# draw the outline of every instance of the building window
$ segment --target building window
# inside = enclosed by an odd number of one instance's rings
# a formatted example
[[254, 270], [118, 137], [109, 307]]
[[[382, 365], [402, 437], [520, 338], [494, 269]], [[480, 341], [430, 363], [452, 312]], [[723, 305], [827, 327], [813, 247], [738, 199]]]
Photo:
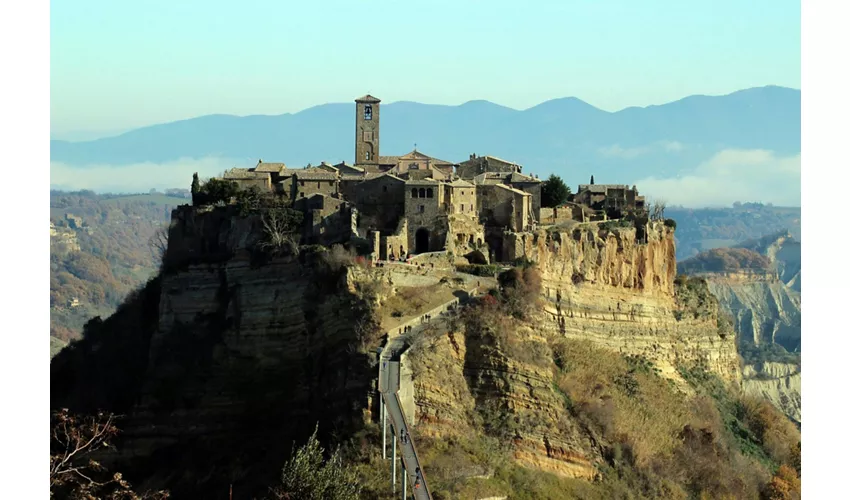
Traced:
[[388, 189], [387, 186], [383, 186], [383, 192], [387, 192]]
[[412, 192], [412, 197], [414, 198], [418, 198], [418, 190], [415, 188], [413, 188], [411, 192]]
[[370, 160], [371, 158], [371, 153], [368, 151], [366, 151], [365, 154], [365, 158], [366, 160]]
[[419, 188], [419, 198], [425, 198], [426, 196], [425, 189], [423, 188]]
[[364, 108], [364, 119], [367, 120], [371, 120], [372, 118], [372, 107], [370, 104], [366, 104]]
[[427, 188], [426, 195], [427, 198], [433, 198], [433, 189], [431, 188]]
[[304, 187], [304, 181], [300, 181], [300, 186], [303, 187]]
[[300, 194], [301, 199], [302, 198], [304, 197], [304, 193], [302, 191]]
[[320, 189], [321, 189], [321, 183], [319, 180], [317, 183], [317, 188]]
[[424, 205], [420, 205], [419, 208], [419, 213], [424, 213], [425, 209], [425, 206]]
[[463, 212], [464, 210], [464, 204], [461, 204], [461, 206], [460, 211]]

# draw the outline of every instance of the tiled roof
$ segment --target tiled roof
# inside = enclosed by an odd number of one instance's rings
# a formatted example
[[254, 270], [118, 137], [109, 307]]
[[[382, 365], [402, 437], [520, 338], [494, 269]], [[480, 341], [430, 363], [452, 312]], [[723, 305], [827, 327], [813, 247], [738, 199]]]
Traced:
[[376, 98], [375, 97], [368, 94], [367, 94], [355, 100], [357, 102], [377, 103], [381, 102], [380, 99]]
[[591, 185], [579, 185], [579, 192], [585, 191], [589, 191], [592, 193], [606, 193], [608, 189], [625, 189], [627, 190], [631, 188], [627, 185], [611, 184], [593, 184]]
[[378, 160], [378, 164], [383, 165], [397, 165], [401, 157], [399, 156], [379, 156]]
[[283, 169], [287, 168], [285, 164], [281, 162], [270, 162], [268, 163], [260, 161], [254, 169], [254, 171], [259, 172], [272, 172], [276, 173]]
[[474, 185], [473, 184], [468, 182], [461, 179], [459, 179], [451, 182], [448, 184], [454, 187], [474, 187]]
[[511, 174], [510, 182], [524, 182], [539, 183], [543, 181], [541, 181], [530, 176], [526, 175], [516, 172]]
[[269, 172], [256, 172], [249, 169], [243, 168], [233, 168], [229, 170], [224, 172], [223, 179], [269, 179]]
[[517, 189], [505, 184], [496, 184], [495, 186], [498, 188], [506, 189], [516, 194], [518, 194], [526, 196], [531, 196], [531, 194], [521, 190]]
[[440, 183], [439, 181], [429, 178], [425, 178], [427, 179], [412, 180], [408, 180], [407, 179], [406, 184], [411, 185], [439, 185]]
[[487, 155], [480, 157], [483, 158], [494, 160], [511, 165], [514, 165], [519, 166], [519, 164], [518, 163], [502, 159], [494, 156]]
[[337, 175], [332, 173], [326, 172], [322, 173], [308, 172], [299, 172], [294, 175], [297, 180], [327, 180], [329, 181], [337, 179]]

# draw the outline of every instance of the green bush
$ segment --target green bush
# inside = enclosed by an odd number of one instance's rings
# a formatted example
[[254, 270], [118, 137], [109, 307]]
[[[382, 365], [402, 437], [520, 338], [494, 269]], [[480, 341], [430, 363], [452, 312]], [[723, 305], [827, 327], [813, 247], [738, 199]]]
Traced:
[[672, 219], [669, 218], [664, 221], [664, 225], [667, 227], [669, 227], [675, 230], [677, 226], [676, 221], [673, 219]]
[[459, 272], [485, 277], [496, 277], [502, 269], [502, 266], [496, 265], [490, 265], [470, 264], [468, 265], [460, 265], [456, 266], [456, 270]]

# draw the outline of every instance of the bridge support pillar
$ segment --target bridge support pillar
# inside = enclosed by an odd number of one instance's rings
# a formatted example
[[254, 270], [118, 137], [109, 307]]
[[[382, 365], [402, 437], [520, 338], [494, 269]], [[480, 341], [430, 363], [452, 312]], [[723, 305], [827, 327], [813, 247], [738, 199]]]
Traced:
[[382, 434], [382, 458], [385, 460], [387, 457], [386, 451], [387, 431], [387, 420], [386, 407], [383, 400], [382, 395], [380, 399]]
[[394, 494], [396, 491], [396, 476], [397, 478], [396, 469], [396, 463], [397, 459], [396, 452], [396, 435], [395, 428], [391, 427], [392, 432], [391, 436], [392, 440], [392, 489]]
[[403, 460], [401, 465], [402, 479], [402, 500], [405, 500], [407, 497], [407, 476], [406, 469], [404, 465], [404, 464]]

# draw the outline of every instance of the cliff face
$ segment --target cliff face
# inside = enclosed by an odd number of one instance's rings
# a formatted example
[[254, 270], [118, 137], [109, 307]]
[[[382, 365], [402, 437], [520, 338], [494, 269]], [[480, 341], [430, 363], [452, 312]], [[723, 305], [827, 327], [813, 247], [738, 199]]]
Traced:
[[797, 423], [801, 424], [801, 375], [799, 367], [793, 364], [766, 362], [759, 366], [746, 365], [743, 370], [744, 378], [742, 386], [745, 392], [754, 396], [762, 397], [770, 402]]
[[723, 308], [733, 317], [736, 330], [739, 334], [741, 340], [757, 345], [778, 343], [790, 351], [799, 350], [801, 342], [801, 299], [799, 293], [793, 291], [777, 278], [769, 279], [751, 279], [747, 276], [712, 276], [706, 275], [710, 290], [718, 299]]
[[237, 491], [261, 493], [264, 486], [273, 483], [293, 441], [311, 433], [318, 423], [320, 435], [332, 432], [354, 432], [363, 425], [371, 410], [376, 361], [361, 348], [363, 337], [372, 327], [371, 309], [350, 269], [330, 270], [302, 256], [257, 257], [249, 246], [258, 239], [256, 218], [224, 217], [216, 211], [198, 215], [180, 208], [173, 213], [167, 257], [172, 259], [161, 279], [156, 326], [150, 338], [135, 400], [122, 423], [122, 461], [133, 460], [132, 468], [154, 487], [167, 487], [179, 497], [218, 496], [232, 483]]
[[[412, 348], [418, 432], [436, 436], [466, 434], [483, 426], [509, 433], [514, 446], [514, 456], [520, 463], [568, 477], [593, 478], [604, 456], [599, 438], [572, 417], [564, 396], [556, 389], [551, 341], [560, 338], [587, 340], [613, 351], [648, 358], [667, 377], [681, 382], [676, 365], [701, 365], [729, 381], [741, 381], [734, 332], [720, 321], [718, 304], [702, 281], [682, 282], [675, 278], [675, 250], [672, 231], [658, 224], [649, 231], [647, 243], [639, 244], [635, 229], [623, 228], [608, 232], [587, 228], [571, 233], [509, 234], [506, 247], [512, 258], [525, 258], [537, 262], [543, 278], [543, 308], [529, 321], [505, 327], [512, 333], [500, 346], [455, 322], [444, 336], [435, 335], [427, 348]], [[490, 415], [505, 415], [499, 423], [487, 422]]]
[[516, 257], [524, 257], [540, 264], [546, 301], [544, 318], [540, 328], [571, 338], [591, 339], [601, 345], [626, 354], [639, 355], [653, 361], [665, 375], [677, 380], [676, 364], [702, 364], [726, 380], [740, 380], [740, 374], [734, 332], [720, 325], [718, 302], [706, 291], [676, 283], [675, 241], [672, 230], [658, 222], [647, 227], [645, 243], [640, 243], [635, 228], [617, 228], [607, 231], [591, 226], [568, 233], [512, 234], [511, 247]]

